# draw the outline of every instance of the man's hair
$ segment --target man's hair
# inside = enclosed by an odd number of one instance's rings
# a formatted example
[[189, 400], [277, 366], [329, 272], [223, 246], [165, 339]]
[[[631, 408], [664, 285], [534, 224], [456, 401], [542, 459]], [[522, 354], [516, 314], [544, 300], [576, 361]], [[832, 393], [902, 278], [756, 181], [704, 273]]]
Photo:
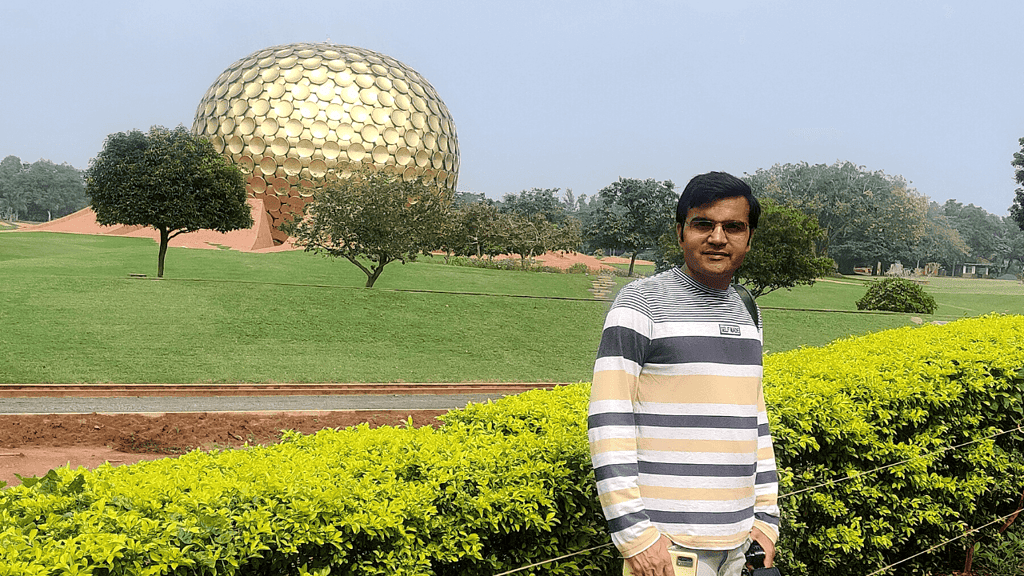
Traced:
[[757, 226], [761, 210], [759, 202], [753, 195], [750, 186], [741, 179], [724, 172], [711, 172], [693, 177], [686, 186], [680, 196], [676, 211], [676, 219], [678, 223], [684, 224], [690, 209], [710, 204], [722, 199], [736, 197], [744, 197], [749, 205], [749, 226], [752, 231]]

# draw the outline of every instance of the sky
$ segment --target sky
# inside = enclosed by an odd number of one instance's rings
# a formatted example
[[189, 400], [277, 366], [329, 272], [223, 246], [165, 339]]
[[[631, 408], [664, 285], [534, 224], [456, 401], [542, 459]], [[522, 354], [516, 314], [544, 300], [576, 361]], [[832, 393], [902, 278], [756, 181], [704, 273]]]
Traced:
[[591, 196], [621, 177], [674, 181], [679, 190], [695, 174], [719, 169], [739, 176], [777, 164], [850, 162], [907, 179], [918, 192], [941, 204], [950, 198], [1006, 216], [1016, 187], [1010, 163], [1024, 133], [1024, 58], [1020, 57], [1019, 23], [1024, 20], [1024, 1], [1010, 0], [944, 2], [940, 0], [784, 1], [771, 0], [579, 1], [466, 1], [390, 0], [386, 2], [145, 1], [63, 2], [43, 0], [6, 5], [0, 14], [0, 156], [17, 155], [24, 163], [44, 159], [85, 169], [109, 134], [156, 125], [191, 127], [200, 100], [217, 77], [233, 63], [267, 47], [298, 42], [329, 42], [382, 52], [415, 69], [432, 84], [455, 119], [461, 157], [458, 189], [495, 198], [533, 188], [557, 188]]

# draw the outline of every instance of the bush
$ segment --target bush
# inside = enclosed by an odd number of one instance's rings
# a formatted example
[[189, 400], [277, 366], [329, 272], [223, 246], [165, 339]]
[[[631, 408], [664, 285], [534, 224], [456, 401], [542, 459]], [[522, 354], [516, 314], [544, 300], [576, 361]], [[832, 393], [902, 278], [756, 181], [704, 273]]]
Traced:
[[[549, 391], [534, 391], [447, 413], [441, 430], [402, 428], [327, 430], [308, 436], [288, 432], [280, 445], [230, 451], [192, 452], [182, 457], [88, 471], [59, 468], [40, 480], [0, 491], [0, 575], [54, 573], [261, 575], [324, 573], [428, 575], [489, 575], [593, 547], [597, 549], [537, 569], [553, 575], [616, 574], [622, 563], [611, 546], [594, 485], [586, 436], [588, 384], [578, 384]], [[868, 573], [1013, 511], [1024, 484], [1024, 440], [1019, 433], [986, 438], [1024, 421], [1024, 317], [994, 315], [937, 326], [906, 328], [766, 357], [763, 377], [779, 466], [783, 520], [778, 562], [784, 573], [817, 576]], [[937, 564], [949, 569], [964, 558], [954, 543], [902, 566], [902, 573], [924, 573]], [[891, 467], [869, 475], [855, 475], [887, 465]], [[978, 441], [964, 448], [944, 450], [969, 441]]]
[[856, 305], [859, 310], [880, 310], [898, 312], [932, 314], [935, 310], [937, 305], [933, 297], [926, 293], [922, 287], [909, 280], [894, 277], [871, 283], [864, 297], [857, 301]]
[[577, 262], [570, 266], [566, 271], [566, 273], [575, 274], [588, 274], [590, 271], [589, 267], [583, 262]]
[[[1024, 438], [1018, 433], [983, 439], [1001, 430], [1012, 430], [1024, 421], [1024, 316], [987, 316], [936, 326], [910, 327], [839, 341], [822, 348], [806, 348], [768, 356], [764, 370], [765, 389], [784, 494], [835, 480], [841, 483], [784, 498], [780, 563], [788, 568], [783, 571], [802, 574], [869, 573], [889, 563], [900, 560], [1015, 510], [1024, 484]], [[959, 544], [949, 544], [938, 552], [914, 559], [914, 569], [962, 567], [965, 554]], [[856, 473], [910, 459], [907, 463], [870, 475], [852, 478]], [[978, 442], [957, 450], [939, 451], [971, 440]]]
[[[307, 435], [287, 433], [282, 444], [234, 451], [193, 452], [177, 458], [93, 471], [58, 469], [42, 480], [0, 491], [0, 574], [52, 574], [54, 566], [67, 566], [65, 573], [257, 575], [327, 573], [420, 575], [488, 575], [608, 542], [594, 487], [585, 428], [588, 386], [578, 385], [549, 392], [537, 391], [448, 414], [444, 428], [355, 428]], [[552, 566], [549, 575], [601, 574], [615, 563], [613, 548], [605, 548]]]

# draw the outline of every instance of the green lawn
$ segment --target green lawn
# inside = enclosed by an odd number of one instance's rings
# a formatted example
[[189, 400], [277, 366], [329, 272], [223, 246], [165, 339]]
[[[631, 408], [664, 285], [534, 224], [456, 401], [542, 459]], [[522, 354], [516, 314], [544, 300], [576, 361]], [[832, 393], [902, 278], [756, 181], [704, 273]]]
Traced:
[[[922, 285], [924, 290], [935, 298], [938, 306], [934, 316], [920, 316], [929, 320], [949, 320], [966, 316], [976, 316], [991, 312], [1024, 314], [1024, 285], [1014, 281], [971, 279], [942, 277], [929, 279]], [[856, 302], [866, 292], [870, 279], [859, 276], [820, 280], [812, 286], [801, 286], [788, 290], [777, 290], [758, 299], [759, 306], [772, 308], [799, 308], [856, 311]]]
[[[154, 274], [157, 248], [152, 240], [48, 233], [6, 232], [0, 234], [0, 381], [10, 383], [59, 382], [375, 382], [398, 381], [575, 381], [589, 378], [608, 302], [590, 300], [591, 276], [491, 270], [423, 262], [389, 265], [373, 289], [362, 288], [366, 277], [352, 264], [301, 252], [249, 254], [225, 250], [170, 249], [165, 280], [128, 278], [132, 273]], [[773, 293], [760, 298], [766, 324], [765, 349], [771, 352], [825, 344], [836, 339], [910, 324], [913, 315], [807, 311], [824, 309], [852, 311], [867, 285], [858, 279], [843, 279]], [[940, 303], [939, 313], [924, 320], [947, 319], [993, 311], [1024, 311], [1024, 286], [1014, 282], [936, 279], [925, 287]]]
[[36, 233], [4, 233], [0, 243], [0, 382], [30, 382], [437, 381], [574, 381], [589, 378], [606, 303], [589, 301], [402, 292], [387, 289], [453, 290], [497, 294], [590, 298], [586, 276], [501, 271], [420, 264], [390, 264], [372, 291], [361, 287], [366, 277], [351, 264], [304, 253], [245, 254], [231, 251], [171, 249], [167, 256], [167, 280], [130, 280], [128, 273], [153, 271], [157, 247], [151, 240]]
[[[634, 264], [633, 271], [635, 275], [649, 276], [655, 273], [655, 264]], [[629, 271], [629, 263], [605, 263], [605, 264], [624, 271]]]

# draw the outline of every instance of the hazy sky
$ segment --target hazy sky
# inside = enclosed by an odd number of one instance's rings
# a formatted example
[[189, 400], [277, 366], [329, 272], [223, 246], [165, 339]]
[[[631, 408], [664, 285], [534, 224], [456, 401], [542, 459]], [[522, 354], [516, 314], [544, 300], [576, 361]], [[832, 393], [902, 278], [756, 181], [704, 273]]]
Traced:
[[43, 158], [85, 169], [109, 133], [160, 126], [191, 125], [200, 99], [219, 74], [236, 61], [266, 47], [295, 42], [324, 42], [362, 47], [387, 54], [420, 72], [437, 90], [455, 120], [461, 155], [459, 189], [496, 197], [534, 187], [570, 189], [590, 196], [619, 177], [669, 179], [681, 187], [694, 174], [720, 169], [739, 175], [778, 163], [847, 161], [907, 178], [918, 191], [940, 203], [951, 197], [1004, 216], [1015, 195], [1011, 158], [1024, 134], [1024, 61], [1021, 52], [1022, 1], [714, 1], [630, 2], [574, 1], [510, 2], [472, 1], [288, 2], [147, 1], [59, 2], [43, 1], [8, 3], [0, 13], [0, 157], [12, 154], [29, 163]]

